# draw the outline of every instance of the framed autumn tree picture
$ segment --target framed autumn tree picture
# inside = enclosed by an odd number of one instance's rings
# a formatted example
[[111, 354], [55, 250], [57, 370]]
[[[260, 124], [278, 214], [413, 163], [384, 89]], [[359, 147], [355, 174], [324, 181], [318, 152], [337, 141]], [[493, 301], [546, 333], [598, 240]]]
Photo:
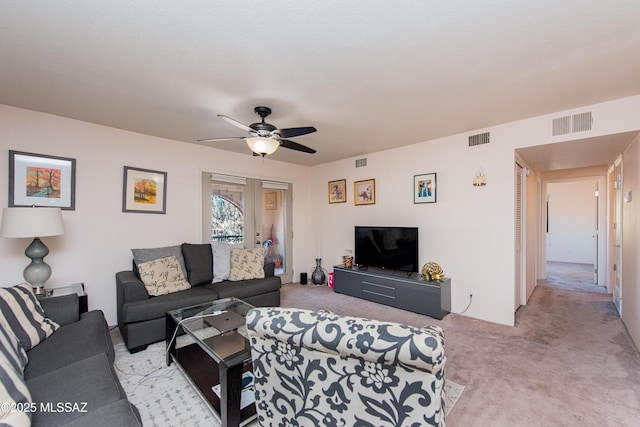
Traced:
[[75, 210], [75, 173], [76, 159], [9, 150], [9, 207], [27, 207], [31, 206], [46, 207], [57, 207], [67, 210]]
[[124, 166], [122, 212], [153, 213], [166, 214], [166, 201], [167, 173], [163, 172]]

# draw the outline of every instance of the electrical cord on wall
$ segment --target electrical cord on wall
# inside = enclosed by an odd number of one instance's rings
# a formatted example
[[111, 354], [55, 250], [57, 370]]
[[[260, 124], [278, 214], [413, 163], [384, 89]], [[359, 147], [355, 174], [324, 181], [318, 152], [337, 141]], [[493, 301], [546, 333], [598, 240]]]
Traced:
[[471, 305], [473, 296], [474, 295], [470, 293], [469, 296], [469, 302], [465, 309], [463, 311], [459, 312], [451, 312], [454, 314], [463, 314], [468, 310]]

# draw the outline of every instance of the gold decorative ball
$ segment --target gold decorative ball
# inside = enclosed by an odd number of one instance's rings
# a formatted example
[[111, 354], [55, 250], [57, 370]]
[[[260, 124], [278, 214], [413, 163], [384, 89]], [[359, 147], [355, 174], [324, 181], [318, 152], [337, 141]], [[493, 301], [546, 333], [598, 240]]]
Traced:
[[445, 276], [441, 267], [437, 263], [433, 262], [428, 262], [424, 264], [422, 270], [422, 274], [421, 272], [423, 278], [430, 281], [443, 279]]

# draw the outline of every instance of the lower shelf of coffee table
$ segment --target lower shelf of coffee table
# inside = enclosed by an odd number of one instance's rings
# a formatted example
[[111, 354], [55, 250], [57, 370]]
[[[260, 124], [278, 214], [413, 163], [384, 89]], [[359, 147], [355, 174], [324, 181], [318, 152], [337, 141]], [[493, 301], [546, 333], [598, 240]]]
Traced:
[[[219, 417], [221, 412], [219, 396], [211, 389], [219, 383], [219, 365], [196, 344], [192, 344], [178, 349], [175, 359], [180, 368], [205, 401], [206, 401]], [[252, 403], [245, 408], [241, 410], [241, 416], [242, 424], [251, 421], [256, 415], [255, 404]], [[252, 371], [252, 364], [249, 362], [243, 365], [243, 372]]]

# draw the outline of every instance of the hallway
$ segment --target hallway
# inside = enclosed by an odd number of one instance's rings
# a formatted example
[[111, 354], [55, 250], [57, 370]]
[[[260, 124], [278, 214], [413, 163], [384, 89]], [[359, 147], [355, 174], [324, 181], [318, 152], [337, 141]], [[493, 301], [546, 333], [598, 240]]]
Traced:
[[546, 286], [561, 290], [585, 292], [607, 294], [607, 288], [594, 284], [593, 264], [584, 264], [548, 261], [546, 264], [547, 278], [538, 281], [538, 286]]

